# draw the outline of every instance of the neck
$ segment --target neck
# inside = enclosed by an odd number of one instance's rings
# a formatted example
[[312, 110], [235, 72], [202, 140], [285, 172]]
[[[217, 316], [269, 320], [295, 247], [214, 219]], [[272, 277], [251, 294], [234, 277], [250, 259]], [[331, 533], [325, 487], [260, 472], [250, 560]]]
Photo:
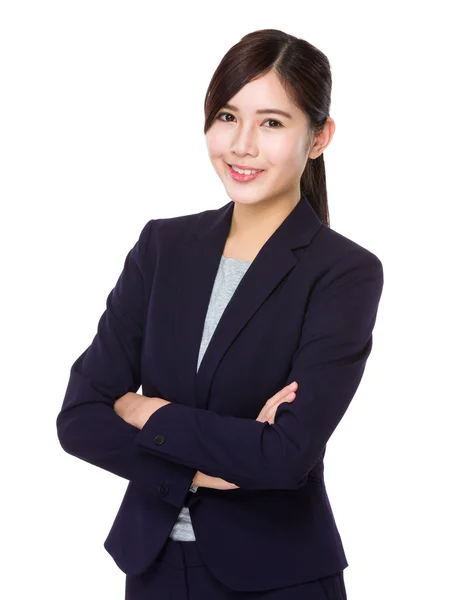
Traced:
[[230, 230], [228, 239], [235, 240], [236, 243], [251, 246], [261, 247], [293, 210], [298, 203], [301, 197], [299, 192], [298, 198], [293, 197], [284, 199], [282, 197], [275, 200], [269, 200], [255, 204], [241, 204], [236, 202], [234, 206]]

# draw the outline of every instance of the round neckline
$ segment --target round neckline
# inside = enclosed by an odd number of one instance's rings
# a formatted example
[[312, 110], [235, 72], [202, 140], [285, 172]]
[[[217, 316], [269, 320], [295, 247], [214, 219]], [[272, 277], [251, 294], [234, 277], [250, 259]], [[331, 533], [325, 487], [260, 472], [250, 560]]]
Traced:
[[237, 259], [230, 257], [226, 257], [223, 255], [222, 254], [222, 259], [229, 260], [231, 260], [242, 263], [251, 264], [251, 261], [245, 261], [238, 259]]

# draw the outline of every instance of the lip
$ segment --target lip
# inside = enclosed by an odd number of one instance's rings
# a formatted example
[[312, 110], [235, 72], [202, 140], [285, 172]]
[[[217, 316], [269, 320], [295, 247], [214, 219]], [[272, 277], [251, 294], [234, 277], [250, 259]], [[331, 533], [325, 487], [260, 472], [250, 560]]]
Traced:
[[235, 171], [229, 163], [225, 163], [228, 165], [228, 170], [231, 176], [235, 181], [240, 182], [248, 182], [253, 180], [260, 176], [263, 171], [264, 173], [264, 170], [260, 170], [257, 172], [253, 174], [248, 175], [246, 174], [241, 174]]
[[232, 166], [240, 169], [247, 170], [252, 170], [263, 171], [263, 169], [258, 169], [253, 167], [242, 165], [236, 164], [232, 164], [228, 163], [227, 162], [228, 166]]
[[242, 165], [235, 164], [231, 164], [227, 163], [230, 167], [231, 166], [244, 170], [250, 170], [259, 171], [263, 171], [263, 169], [260, 169], [253, 167]]

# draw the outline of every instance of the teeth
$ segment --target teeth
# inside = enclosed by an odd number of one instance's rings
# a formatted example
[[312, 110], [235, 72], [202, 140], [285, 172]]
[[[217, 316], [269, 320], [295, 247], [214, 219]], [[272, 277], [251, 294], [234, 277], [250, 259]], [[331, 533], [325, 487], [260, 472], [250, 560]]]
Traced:
[[232, 165], [233, 170], [241, 174], [247, 174], [247, 175], [259, 172], [259, 170], [245, 170], [237, 168], [233, 166]]

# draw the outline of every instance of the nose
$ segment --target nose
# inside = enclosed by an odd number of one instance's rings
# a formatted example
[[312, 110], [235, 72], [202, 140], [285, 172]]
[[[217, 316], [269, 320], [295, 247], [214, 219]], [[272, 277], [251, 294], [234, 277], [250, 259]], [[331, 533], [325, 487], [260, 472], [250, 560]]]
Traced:
[[231, 154], [239, 157], [248, 155], [253, 156], [257, 156], [258, 147], [257, 144], [256, 133], [253, 126], [248, 127], [238, 127], [231, 147]]

